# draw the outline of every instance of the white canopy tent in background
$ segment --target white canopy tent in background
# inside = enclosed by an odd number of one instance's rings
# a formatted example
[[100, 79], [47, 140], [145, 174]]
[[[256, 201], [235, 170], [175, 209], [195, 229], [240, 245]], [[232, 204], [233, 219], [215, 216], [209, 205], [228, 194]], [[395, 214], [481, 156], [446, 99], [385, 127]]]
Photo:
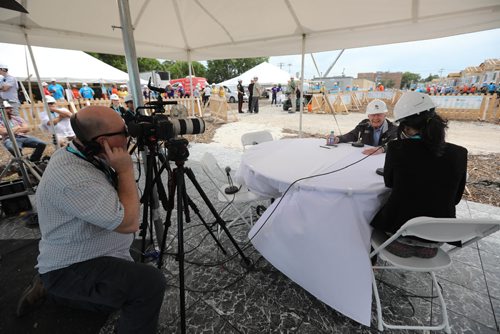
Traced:
[[267, 62], [263, 62], [238, 76], [220, 83], [219, 85], [230, 86], [235, 86], [238, 84], [238, 80], [241, 79], [244, 85], [248, 85], [253, 77], [258, 77], [258, 81], [262, 86], [267, 86], [275, 84], [279, 84], [286, 85], [292, 76], [288, 72], [283, 70], [278, 67]]
[[[30, 14], [25, 14], [0, 8], [0, 42], [25, 43], [39, 46], [58, 47], [97, 52], [126, 55], [134, 98], [140, 98], [140, 85], [136, 56], [178, 60], [204, 60], [302, 54], [301, 75], [303, 79], [304, 53], [310, 53], [428, 39], [492, 29], [500, 27], [500, 1], [496, 0], [407, 0], [368, 0], [348, 1], [314, 0], [256, 0], [252, 1], [210, 0], [91, 0], [68, 3], [64, 0], [23, 0], [22, 4]], [[362, 324], [369, 325], [371, 315], [369, 310], [361, 317], [346, 314]], [[302, 118], [299, 133], [302, 127]]]
[[[33, 47], [34, 56], [35, 56], [41, 80], [49, 82], [54, 77], [58, 82], [83, 83], [81, 82], [93, 83], [126, 83], [129, 79], [128, 73], [119, 70], [81, 51], [70, 50], [39, 47]], [[14, 76], [19, 80], [26, 80], [31, 74], [30, 81], [36, 81], [34, 74], [34, 70], [26, 45], [0, 43], [0, 62], [8, 65], [10, 74]], [[28, 61], [28, 70], [25, 62]]]

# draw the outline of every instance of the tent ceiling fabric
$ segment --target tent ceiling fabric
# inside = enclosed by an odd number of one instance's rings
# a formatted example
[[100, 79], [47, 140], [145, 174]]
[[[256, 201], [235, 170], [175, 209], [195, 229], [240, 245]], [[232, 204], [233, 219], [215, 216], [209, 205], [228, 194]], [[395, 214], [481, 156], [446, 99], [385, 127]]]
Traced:
[[[455, 0], [414, 0], [410, 1], [392, 0], [342, 2], [327, 0], [265, 0], [245, 1], [223, 0], [129, 0], [137, 55], [143, 57], [185, 60], [190, 49], [192, 60], [202, 60], [300, 54], [302, 35], [306, 35], [306, 53], [385, 44], [442, 37], [496, 28], [500, 28], [500, 4], [498, 0], [459, 1]], [[1, 42], [25, 44], [24, 30], [28, 35], [33, 45], [117, 54], [125, 54], [120, 29], [120, 20], [116, 0], [90, 0], [70, 3], [64, 0], [22, 0], [23, 4], [30, 14], [23, 14], [5, 9], [0, 9]]]

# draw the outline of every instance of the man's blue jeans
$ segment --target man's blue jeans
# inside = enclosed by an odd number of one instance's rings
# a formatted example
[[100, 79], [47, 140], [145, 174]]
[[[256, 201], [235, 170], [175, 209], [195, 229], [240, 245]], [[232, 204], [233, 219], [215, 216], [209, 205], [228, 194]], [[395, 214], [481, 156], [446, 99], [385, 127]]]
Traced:
[[[29, 136], [15, 136], [18, 147], [22, 154], [23, 147], [33, 148], [35, 149], [30, 157], [30, 161], [39, 161], [41, 158], [46, 146], [45, 142], [44, 142], [37, 138]], [[3, 143], [4, 145], [11, 154], [15, 156], [13, 144], [9, 137], [7, 136]]]

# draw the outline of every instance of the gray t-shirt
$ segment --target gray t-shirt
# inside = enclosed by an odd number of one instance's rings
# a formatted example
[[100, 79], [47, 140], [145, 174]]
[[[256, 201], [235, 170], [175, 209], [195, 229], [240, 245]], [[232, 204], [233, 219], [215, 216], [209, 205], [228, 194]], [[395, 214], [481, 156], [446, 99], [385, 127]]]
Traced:
[[4, 91], [0, 91], [0, 97], [5, 100], [7, 100], [11, 102], [15, 102], [19, 103], [18, 92], [17, 94], [18, 86], [16, 78], [8, 74], [2, 79], [1, 83], [0, 81], [0, 86], [7, 85], [11, 87], [8, 90]]
[[41, 274], [66, 267], [76, 263], [103, 256], [108, 256], [132, 260], [129, 251], [133, 238], [133, 234], [123, 234], [113, 231], [122, 222], [124, 215], [124, 209], [113, 186], [108, 180], [105, 174], [89, 162], [64, 149], [59, 149], [53, 154], [37, 189], [36, 196], [39, 224], [42, 236], [39, 246], [39, 252], [37, 268]]

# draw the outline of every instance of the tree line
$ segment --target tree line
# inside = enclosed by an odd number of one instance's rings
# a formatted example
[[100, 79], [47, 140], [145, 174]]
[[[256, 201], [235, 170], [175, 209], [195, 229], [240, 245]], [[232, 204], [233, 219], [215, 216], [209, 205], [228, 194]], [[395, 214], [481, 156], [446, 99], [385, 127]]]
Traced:
[[[192, 62], [193, 75], [200, 77], [204, 77], [211, 83], [221, 82], [239, 75], [261, 63], [269, 60], [269, 57], [259, 57], [255, 58], [245, 58], [217, 60], [208, 60], [206, 66], [199, 62]], [[189, 74], [188, 62], [184, 61], [172, 61], [168, 60], [161, 62], [159, 60], [150, 58], [138, 58], [138, 66], [140, 72], [157, 71], [169, 71], [172, 79], [187, 77]], [[123, 71], [128, 72], [125, 57], [123, 56], [90, 52], [86, 52], [90, 55], [114, 67]]]

